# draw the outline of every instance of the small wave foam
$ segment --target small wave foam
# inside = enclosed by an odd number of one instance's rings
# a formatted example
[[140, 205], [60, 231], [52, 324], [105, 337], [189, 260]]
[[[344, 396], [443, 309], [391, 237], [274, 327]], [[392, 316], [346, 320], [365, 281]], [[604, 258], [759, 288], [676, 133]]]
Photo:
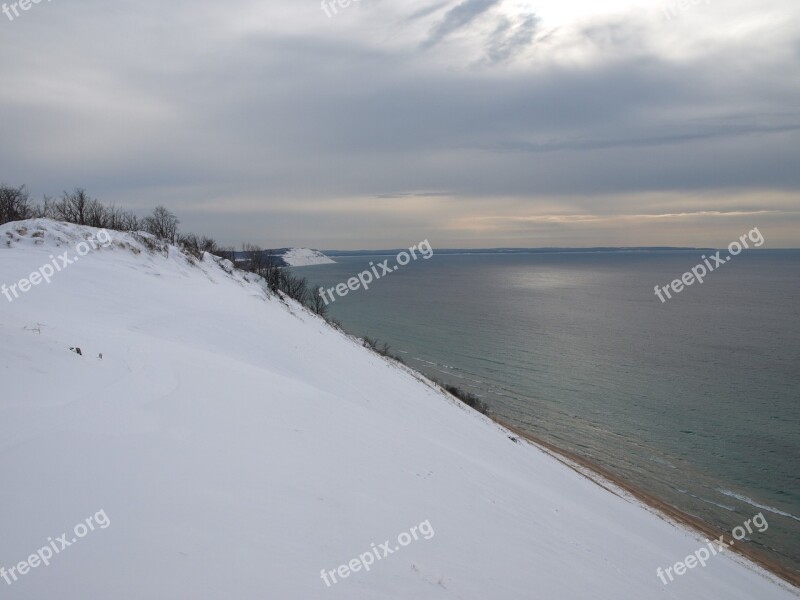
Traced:
[[724, 495], [741, 501], [754, 507], [759, 508], [778, 515], [790, 518], [796, 521], [800, 522], [800, 518], [774, 507], [760, 504], [750, 498], [726, 489], [717, 489], [718, 492]]
[[735, 507], [729, 506], [711, 501], [696, 495], [688, 493], [688, 495], [696, 499], [711, 505], [727, 510], [731, 512], [736, 512]]

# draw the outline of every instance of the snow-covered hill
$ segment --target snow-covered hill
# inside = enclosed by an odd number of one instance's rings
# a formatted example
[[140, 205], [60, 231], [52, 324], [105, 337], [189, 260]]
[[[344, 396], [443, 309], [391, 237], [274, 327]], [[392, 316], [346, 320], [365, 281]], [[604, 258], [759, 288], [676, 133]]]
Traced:
[[305, 248], [290, 248], [281, 256], [288, 266], [297, 267], [324, 264], [331, 264], [335, 262], [331, 259], [319, 251]]
[[[3, 598], [130, 599], [457, 599], [740, 599], [779, 600], [796, 596], [756, 567], [724, 554], [664, 585], [655, 574], [705, 545], [700, 538], [585, 479], [533, 445], [510, 439], [507, 431], [332, 328], [297, 305], [269, 295], [255, 278], [230, 271], [230, 264], [207, 255], [199, 262], [149, 238], [113, 233], [109, 241], [97, 230], [41, 220], [0, 226], [0, 284], [16, 285], [18, 297], [0, 297], [0, 360], [3, 388], [0, 400], [0, 567], [17, 569], [18, 581], [0, 582]], [[19, 563], [46, 546], [59, 549], [45, 565], [20, 569]], [[22, 292], [19, 280], [51, 263], [55, 274]], [[369, 553], [380, 556], [366, 571], [339, 568]], [[74, 527], [99, 511], [92, 530]], [[413, 528], [416, 539], [397, 537]]]

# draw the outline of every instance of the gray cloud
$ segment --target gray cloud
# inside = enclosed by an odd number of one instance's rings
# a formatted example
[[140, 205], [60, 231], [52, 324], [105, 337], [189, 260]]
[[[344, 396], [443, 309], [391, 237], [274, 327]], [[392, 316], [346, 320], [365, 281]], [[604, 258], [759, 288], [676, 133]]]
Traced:
[[507, 60], [532, 43], [539, 21], [535, 15], [522, 15], [514, 27], [510, 19], [503, 17], [499, 20], [497, 27], [487, 42], [487, 57], [491, 63], [499, 63]]
[[427, 17], [444, 8], [450, 4], [450, 0], [445, 0], [445, 1], [434, 4], [433, 5], [424, 7], [415, 11], [407, 17], [406, 21], [413, 21]]
[[701, 131], [690, 131], [658, 136], [621, 139], [580, 139], [541, 143], [519, 141], [501, 142], [491, 149], [502, 152], [529, 152], [533, 153], [562, 151], [567, 150], [591, 150], [617, 148], [637, 148], [678, 144], [684, 142], [690, 142], [742, 136], [755, 133], [761, 133], [765, 134], [800, 131], [800, 122], [778, 126], [744, 125], [716, 126], [708, 127]]
[[439, 23], [433, 28], [425, 41], [421, 44], [421, 48], [426, 49], [433, 47], [439, 43], [451, 34], [467, 26], [471, 23], [478, 17], [494, 6], [496, 6], [500, 0], [463, 0], [462, 2], [447, 12]]
[[[320, 247], [404, 245], [406, 235], [419, 240], [419, 228], [441, 237], [441, 245], [504, 245], [531, 224], [514, 219], [539, 214], [641, 215], [652, 212], [698, 214], [712, 206], [718, 212], [776, 210], [775, 222], [795, 231], [770, 240], [799, 246], [800, 112], [797, 108], [800, 80], [786, 75], [797, 71], [796, 29], [763, 47], [759, 36], [687, 45], [675, 56], [668, 52], [693, 29], [654, 25], [641, 16], [594, 20], [591, 26], [549, 28], [546, 17], [513, 13], [501, 0], [429, 7], [392, 5], [400, 14], [386, 13], [386, 28], [397, 34], [386, 44], [380, 18], [386, 5], [354, 5], [330, 20], [317, 7], [274, 10], [264, 3], [235, 1], [230, 7], [204, 1], [168, 3], [120, 0], [113, 12], [96, 0], [77, 0], [70, 4], [42, 3], [13, 23], [0, 23], [0, 52], [15, 59], [0, 62], [0, 111], [0, 181], [27, 185], [38, 195], [81, 185], [103, 200], [144, 212], [160, 202], [177, 211], [186, 226], [233, 243], [247, 239], [274, 247], [300, 243]], [[557, 224], [565, 239], [592, 241], [589, 228], [570, 238], [577, 224], [567, 219]], [[669, 244], [668, 235], [642, 220], [642, 238], [652, 233], [653, 243]], [[628, 239], [630, 226], [606, 224], [603, 235]], [[489, 216], [503, 217], [504, 229], [479, 229]], [[449, 36], [469, 27], [470, 36]]]

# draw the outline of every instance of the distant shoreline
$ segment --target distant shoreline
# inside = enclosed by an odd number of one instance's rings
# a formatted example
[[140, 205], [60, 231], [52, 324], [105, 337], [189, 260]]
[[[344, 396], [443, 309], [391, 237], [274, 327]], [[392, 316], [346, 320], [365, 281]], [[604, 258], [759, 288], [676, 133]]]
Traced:
[[[730, 544], [733, 540], [730, 534], [715, 527], [696, 517], [682, 511], [652, 494], [637, 487], [593, 461], [575, 453], [561, 448], [496, 417], [488, 415], [494, 422], [539, 447], [567, 466], [615, 494], [615, 492], [603, 484], [604, 480], [623, 490], [667, 519], [686, 526], [710, 539], [718, 539], [722, 535], [726, 543]], [[740, 543], [729, 549], [743, 556], [772, 574], [800, 589], [800, 574], [778, 563], [770, 556], [749, 544]], [[582, 467], [598, 477], [591, 477], [576, 467]]]
[[[581, 248], [559, 247], [541, 247], [539, 248], [499, 248], [477, 249], [458, 249], [450, 248], [436, 249], [436, 254], [453, 256], [462, 255], [501, 255], [534, 254], [550, 255], [555, 254], [599, 254], [610, 253], [623, 254], [677, 252], [714, 252], [725, 248], [699, 247], [591, 247]], [[321, 250], [324, 255], [331, 257], [387, 256], [394, 256], [403, 249], [380, 249], [378, 250]], [[764, 253], [769, 252], [797, 252], [800, 248], [749, 248], [748, 252]]]

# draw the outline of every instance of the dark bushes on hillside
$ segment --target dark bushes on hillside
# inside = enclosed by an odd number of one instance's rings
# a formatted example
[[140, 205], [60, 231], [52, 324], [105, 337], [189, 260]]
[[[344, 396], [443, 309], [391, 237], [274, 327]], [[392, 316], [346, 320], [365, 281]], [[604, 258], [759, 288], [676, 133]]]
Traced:
[[199, 259], [201, 258], [204, 252], [218, 255], [218, 249], [214, 240], [205, 236], [199, 237], [194, 234], [190, 233], [185, 235], [178, 235], [177, 240], [178, 244], [183, 250]]
[[489, 410], [488, 405], [484, 402], [476, 395], [465, 391], [453, 385], [446, 384], [442, 387], [451, 394], [469, 406], [484, 414], [488, 414]]
[[381, 343], [376, 339], [365, 336], [363, 340], [367, 347], [371, 348], [374, 351], [382, 356], [392, 359], [403, 364], [405, 364], [403, 359], [390, 351], [390, 346], [386, 343]]
[[[179, 219], [164, 206], [157, 206], [150, 215], [140, 219], [134, 214], [102, 203], [88, 194], [84, 188], [77, 188], [71, 192], [64, 191], [58, 199], [45, 197], [41, 205], [33, 204], [25, 185], [16, 188], [0, 184], [0, 224], [34, 218], [46, 218], [104, 229], [134, 233], [144, 231], [167, 243], [176, 245], [189, 255], [199, 260], [207, 252], [230, 260], [235, 266], [262, 276], [272, 293], [282, 293], [295, 300], [326, 319], [327, 305], [305, 278], [297, 277], [283, 268], [285, 264], [280, 256], [271, 251], [249, 244], [243, 246], [244, 260], [237, 262], [237, 254], [233, 248], [220, 248], [212, 238], [191, 233], [181, 234], [178, 229]], [[166, 251], [166, 247], [142, 236], [138, 236], [150, 251]]]

